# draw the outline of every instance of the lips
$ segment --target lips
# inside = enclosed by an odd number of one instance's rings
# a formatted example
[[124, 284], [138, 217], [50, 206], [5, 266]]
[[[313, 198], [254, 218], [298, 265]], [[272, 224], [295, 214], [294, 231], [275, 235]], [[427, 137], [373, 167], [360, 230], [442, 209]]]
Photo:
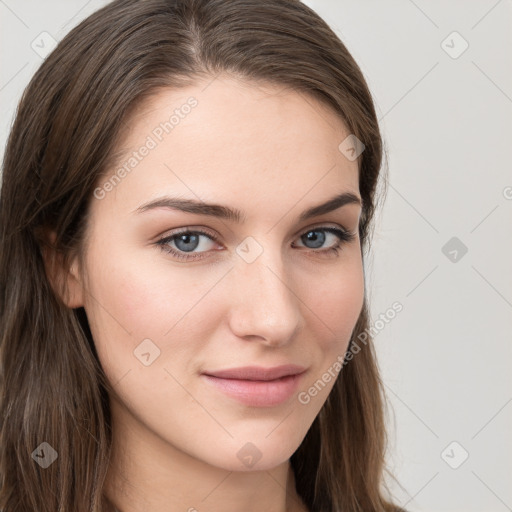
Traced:
[[231, 379], [257, 381], [269, 381], [279, 379], [286, 376], [297, 375], [304, 372], [305, 368], [302, 366], [291, 364], [269, 368], [251, 366], [215, 371], [204, 372], [205, 375], [225, 379]]
[[203, 373], [202, 377], [208, 385], [241, 403], [247, 406], [256, 407], [273, 407], [287, 402], [297, 390], [303, 375], [306, 371], [304, 367], [296, 365], [285, 365], [272, 368], [254, 367], [244, 367]]

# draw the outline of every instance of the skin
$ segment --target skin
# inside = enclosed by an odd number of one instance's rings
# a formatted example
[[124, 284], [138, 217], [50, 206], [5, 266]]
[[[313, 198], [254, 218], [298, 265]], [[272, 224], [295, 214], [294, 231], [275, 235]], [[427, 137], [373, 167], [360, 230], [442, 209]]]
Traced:
[[[350, 134], [337, 114], [311, 97], [287, 89], [241, 81], [223, 74], [209, 84], [205, 81], [180, 90], [162, 89], [139, 106], [128, 121], [119, 147], [127, 159], [170, 114], [192, 95], [199, 104], [102, 199], [92, 198], [83, 265], [76, 261], [67, 277], [68, 306], [85, 308], [101, 364], [116, 393], [111, 398], [114, 436], [113, 459], [105, 494], [122, 512], [150, 511], [295, 512], [307, 510], [297, 494], [289, 459], [301, 443], [335, 383], [333, 378], [308, 404], [298, 403], [297, 392], [285, 403], [270, 407], [249, 407], [215, 389], [200, 376], [201, 372], [250, 365], [269, 367], [290, 363], [306, 366], [298, 391], [307, 390], [344, 354], [364, 301], [364, 279], [358, 227], [362, 206], [350, 203], [332, 212], [301, 222], [297, 219], [302, 211], [347, 190], [359, 196], [357, 161], [349, 161], [337, 147]], [[163, 208], [133, 214], [141, 204], [165, 194], [217, 203], [241, 210], [247, 219], [242, 223]], [[183, 228], [202, 228], [219, 237], [217, 242], [203, 236], [193, 252], [204, 257], [190, 262], [178, 260], [155, 244], [157, 240]], [[338, 238], [328, 232], [320, 249], [303, 237], [312, 228], [327, 226], [344, 228], [357, 234], [353, 241], [343, 242], [338, 255], [319, 251], [337, 244]], [[246, 237], [253, 237], [264, 250], [252, 263], [245, 261], [235, 250]], [[151, 339], [161, 354], [147, 367], [133, 353], [144, 339]], [[244, 466], [236, 454], [249, 441], [258, 448], [261, 458], [253, 467]], [[114, 166], [99, 186], [113, 175]]]

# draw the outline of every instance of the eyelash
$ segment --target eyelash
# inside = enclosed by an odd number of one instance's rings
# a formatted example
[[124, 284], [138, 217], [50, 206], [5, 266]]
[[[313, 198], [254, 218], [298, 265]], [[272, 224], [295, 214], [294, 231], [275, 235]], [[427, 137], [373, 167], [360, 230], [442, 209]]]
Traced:
[[[169, 247], [168, 243], [185, 234], [190, 234], [194, 235], [201, 234], [215, 242], [219, 241], [217, 237], [207, 232], [199, 229], [193, 230], [184, 230], [165, 237], [155, 243], [165, 252], [180, 260], [190, 261], [204, 258], [203, 253], [189, 253], [181, 252]], [[310, 232], [319, 231], [324, 231], [336, 235], [339, 239], [335, 246], [322, 250], [308, 249], [315, 253], [319, 253], [324, 255], [333, 254], [338, 257], [340, 250], [344, 244], [352, 241], [356, 238], [356, 234], [342, 229], [326, 226], [311, 228], [301, 234], [302, 236]]]

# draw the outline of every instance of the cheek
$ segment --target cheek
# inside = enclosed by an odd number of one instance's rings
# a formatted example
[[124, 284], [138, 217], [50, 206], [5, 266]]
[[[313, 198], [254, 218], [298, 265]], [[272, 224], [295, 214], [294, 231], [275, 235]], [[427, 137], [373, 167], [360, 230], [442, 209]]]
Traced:
[[135, 365], [134, 352], [144, 340], [151, 339], [160, 352], [154, 366], [165, 365], [167, 359], [178, 359], [180, 353], [196, 349], [207, 338], [198, 330], [204, 329], [204, 319], [214, 316], [215, 304], [208, 293], [226, 270], [192, 270], [168, 264], [156, 249], [156, 257], [146, 254], [139, 258], [131, 251], [116, 250], [114, 245], [99, 244], [89, 255], [89, 281], [87, 287], [90, 293], [86, 295], [86, 311], [99, 356], [105, 368], [116, 367], [118, 372]]
[[[348, 345], [352, 332], [359, 317], [364, 301], [364, 278], [362, 261], [355, 258], [345, 265], [341, 265], [341, 270], [337, 272], [332, 272], [319, 282], [318, 286], [312, 286], [312, 283], [304, 283], [303, 295], [311, 313], [311, 322], [318, 326], [318, 342], [321, 346], [322, 352], [331, 358], [344, 353]], [[320, 336], [320, 332], [326, 333]]]

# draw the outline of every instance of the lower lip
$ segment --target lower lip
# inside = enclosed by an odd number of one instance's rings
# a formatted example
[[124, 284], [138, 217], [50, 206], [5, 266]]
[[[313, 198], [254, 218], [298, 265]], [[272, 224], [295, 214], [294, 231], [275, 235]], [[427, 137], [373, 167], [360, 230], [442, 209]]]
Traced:
[[269, 407], [281, 404], [289, 400], [297, 389], [303, 373], [268, 381], [258, 381], [220, 378], [204, 374], [202, 376], [218, 389], [242, 403], [249, 406], [260, 407]]

